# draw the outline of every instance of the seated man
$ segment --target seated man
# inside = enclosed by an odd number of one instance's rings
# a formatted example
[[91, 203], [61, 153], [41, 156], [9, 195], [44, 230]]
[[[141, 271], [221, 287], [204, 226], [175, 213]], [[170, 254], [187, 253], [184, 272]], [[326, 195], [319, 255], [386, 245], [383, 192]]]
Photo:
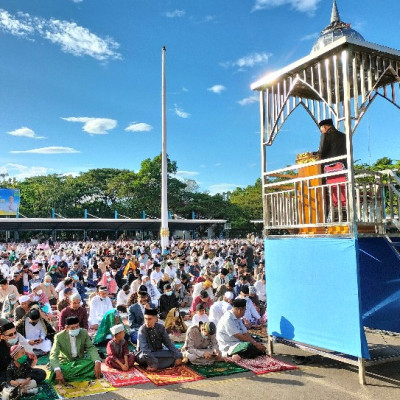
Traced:
[[196, 312], [196, 309], [198, 304], [202, 304], [204, 307], [206, 311], [207, 314], [213, 302], [208, 293], [206, 290], [202, 290], [199, 295], [195, 297], [192, 303], [190, 310], [190, 311], [193, 316]]
[[152, 308], [152, 304], [148, 301], [150, 300], [148, 293], [144, 291], [138, 291], [138, 298], [137, 302], [131, 305], [128, 310], [128, 318], [130, 329], [130, 336], [133, 343], [137, 343], [137, 337], [139, 329], [143, 325], [144, 321], [144, 310], [147, 308]]
[[230, 310], [232, 307], [231, 303], [234, 297], [234, 296], [233, 292], [226, 291], [223, 297], [223, 300], [213, 303], [210, 309], [209, 318], [210, 321], [213, 322], [217, 326], [219, 321], [226, 311]]
[[242, 286], [240, 293], [240, 295], [236, 298], [246, 300], [246, 310], [244, 315], [243, 320], [247, 329], [251, 329], [253, 327], [259, 327], [261, 317], [257, 310], [256, 309], [254, 304], [250, 298], [249, 295], [249, 287], [247, 286]]
[[[144, 325], [142, 325], [138, 332], [136, 360], [138, 364], [144, 367], [149, 371], [153, 371], [179, 365], [182, 363], [182, 355], [175, 347], [163, 325], [157, 323], [157, 310], [153, 309], [144, 309]], [[163, 350], [163, 345], [169, 349], [167, 350]]]
[[99, 293], [91, 300], [90, 307], [89, 320], [89, 324], [93, 329], [97, 330], [99, 325], [107, 311], [111, 310], [113, 308], [112, 303], [108, 295], [107, 289], [104, 285], [99, 288]]
[[[77, 381], [93, 380], [95, 378], [99, 379], [101, 376], [101, 361], [97, 350], [90, 339], [86, 329], [79, 328], [79, 319], [75, 316], [71, 316], [66, 319], [65, 329], [56, 335], [50, 355], [50, 364], [52, 371], [49, 379], [50, 381], [55, 378], [58, 383]], [[89, 356], [85, 359], [85, 352]]]
[[217, 340], [223, 356], [231, 356], [234, 361], [240, 360], [242, 358], [255, 358], [258, 356], [265, 354], [266, 349], [264, 345], [256, 342], [248, 332], [242, 319], [246, 310], [246, 300], [238, 298], [233, 301], [233, 308], [225, 313], [219, 321], [217, 329]]
[[[18, 334], [13, 323], [10, 322], [5, 319], [0, 318], [0, 385], [6, 382], [6, 371], [8, 366], [11, 362], [10, 348], [17, 343], [21, 344], [18, 339]], [[31, 374], [31, 378], [35, 380], [38, 384], [46, 379], [46, 371], [38, 368], [33, 368]], [[28, 357], [33, 360], [31, 366], [34, 367], [37, 360], [36, 356], [32, 353], [26, 350]]]
[[43, 318], [38, 305], [33, 305], [28, 313], [16, 325], [17, 330], [28, 342], [30, 346], [32, 346], [34, 352], [39, 355], [42, 354], [46, 354], [50, 352], [52, 345], [52, 340], [55, 334], [54, 328]]
[[221, 361], [223, 360], [216, 338], [216, 325], [212, 322], [207, 322], [196, 325], [192, 325], [188, 330], [186, 334], [186, 339], [182, 351], [183, 357], [193, 364], [204, 365], [209, 365], [217, 361]]
[[79, 324], [81, 328], [88, 329], [88, 318], [87, 311], [85, 307], [81, 306], [81, 296], [76, 293], [70, 296], [70, 305], [61, 311], [59, 319], [59, 331], [65, 330], [65, 322], [67, 317], [73, 316], [77, 316], [79, 320]]
[[160, 319], [165, 320], [170, 310], [174, 308], [178, 307], [178, 302], [170, 284], [169, 283], [164, 286], [164, 294], [160, 297], [159, 301]]

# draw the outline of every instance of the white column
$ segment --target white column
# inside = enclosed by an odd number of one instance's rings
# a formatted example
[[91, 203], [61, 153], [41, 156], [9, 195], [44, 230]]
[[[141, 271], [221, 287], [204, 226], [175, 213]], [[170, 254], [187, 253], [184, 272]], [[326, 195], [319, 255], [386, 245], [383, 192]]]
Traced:
[[169, 244], [168, 214], [167, 181], [167, 177], [168, 173], [167, 168], [167, 145], [166, 122], [166, 90], [165, 67], [165, 57], [166, 49], [164, 46], [162, 49], [162, 158], [161, 179], [162, 183], [161, 192], [161, 228], [160, 232], [161, 244], [162, 249], [165, 249]]
[[353, 54], [348, 50], [344, 50], [341, 55], [343, 78], [343, 92], [344, 96], [343, 101], [344, 123], [344, 132], [346, 136], [346, 140], [348, 173], [348, 220], [351, 223], [350, 228], [353, 235], [357, 236], [357, 224], [355, 212], [356, 206], [355, 208], [354, 175], [353, 155], [352, 136], [352, 127], [351, 123], [352, 119], [351, 112], [350, 77], [349, 66], [349, 56]]

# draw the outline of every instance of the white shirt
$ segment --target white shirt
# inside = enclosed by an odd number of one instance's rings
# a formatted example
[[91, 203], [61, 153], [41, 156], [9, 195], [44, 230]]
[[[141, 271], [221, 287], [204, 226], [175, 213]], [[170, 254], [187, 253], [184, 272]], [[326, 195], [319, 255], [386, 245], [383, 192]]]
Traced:
[[163, 272], [162, 274], [161, 270], [157, 272], [156, 270], [155, 270], [151, 272], [150, 278], [153, 283], [157, 285], [158, 283], [161, 279], [163, 275]]
[[33, 325], [30, 323], [28, 318], [26, 318], [25, 321], [25, 336], [27, 340], [32, 340], [42, 339], [44, 340], [46, 335], [44, 329], [42, 322], [39, 320], [37, 324]]
[[90, 307], [89, 319], [88, 320], [90, 325], [96, 325], [100, 323], [105, 313], [113, 308], [112, 305], [110, 298], [108, 296], [104, 299], [103, 299], [98, 295], [97, 295], [92, 299]]
[[228, 310], [232, 309], [232, 305], [231, 304], [227, 302], [222, 300], [223, 301], [218, 301], [212, 304], [210, 308], [209, 314], [209, 318], [212, 323], [213, 321], [215, 325], [218, 325], [218, 323], [221, 318]]
[[254, 287], [256, 288], [259, 299], [260, 300], [265, 302], [266, 300], [266, 284], [264, 283], [260, 280], [259, 280], [255, 282]]
[[76, 358], [78, 354], [77, 350], [76, 341], [76, 337], [69, 335], [71, 347], [71, 354], [73, 358]]
[[199, 325], [199, 322], [204, 322], [202, 323], [209, 322], [209, 318], [207, 314], [199, 315], [197, 313], [193, 316], [192, 321], [192, 325]]
[[128, 300], [129, 297], [131, 293], [130, 291], [128, 294], [125, 294], [124, 290], [121, 289], [118, 293], [117, 296], [117, 306], [120, 305], [125, 305], [126, 307]]
[[176, 277], [176, 267], [172, 266], [172, 267], [167, 265], [164, 271], [164, 273], [168, 274], [171, 279], [175, 279]]

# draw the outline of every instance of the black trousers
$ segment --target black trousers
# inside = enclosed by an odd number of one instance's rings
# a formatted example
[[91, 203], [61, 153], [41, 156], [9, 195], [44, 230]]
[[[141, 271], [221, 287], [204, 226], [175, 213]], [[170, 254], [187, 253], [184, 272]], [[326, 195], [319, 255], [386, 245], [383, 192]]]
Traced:
[[[38, 368], [34, 368], [33, 367], [32, 372], [30, 377], [35, 380], [38, 384], [46, 379], [46, 372], [42, 369]], [[1, 385], [7, 381], [6, 372], [7, 371], [0, 371], [0, 385]]]

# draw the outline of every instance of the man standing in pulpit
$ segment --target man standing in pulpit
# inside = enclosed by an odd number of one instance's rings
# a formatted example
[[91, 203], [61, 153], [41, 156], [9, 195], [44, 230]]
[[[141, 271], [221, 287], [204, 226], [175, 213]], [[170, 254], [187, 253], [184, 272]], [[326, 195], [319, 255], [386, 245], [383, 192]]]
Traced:
[[[321, 160], [341, 156], [346, 156], [346, 135], [336, 129], [333, 125], [332, 119], [326, 119], [319, 122], [319, 126], [321, 133], [320, 144], [318, 152]], [[341, 159], [343, 160], [339, 160], [345, 168], [347, 164], [346, 158]]]

